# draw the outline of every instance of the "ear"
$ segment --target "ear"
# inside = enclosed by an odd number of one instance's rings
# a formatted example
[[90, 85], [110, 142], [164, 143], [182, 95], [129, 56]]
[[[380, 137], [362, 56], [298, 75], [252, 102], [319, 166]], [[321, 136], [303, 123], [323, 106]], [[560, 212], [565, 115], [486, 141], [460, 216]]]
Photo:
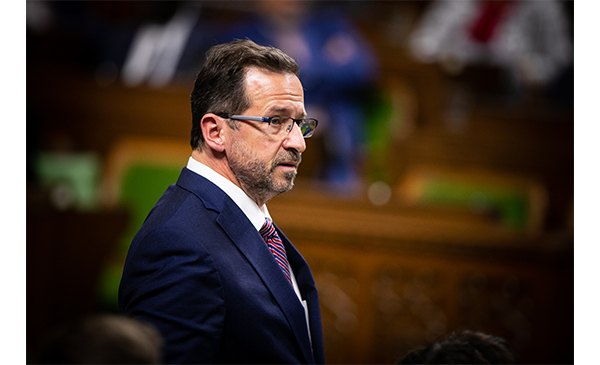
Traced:
[[217, 115], [210, 113], [206, 113], [203, 117], [201, 121], [201, 128], [206, 145], [210, 148], [218, 152], [223, 152], [225, 148], [224, 141], [224, 130], [225, 120]]

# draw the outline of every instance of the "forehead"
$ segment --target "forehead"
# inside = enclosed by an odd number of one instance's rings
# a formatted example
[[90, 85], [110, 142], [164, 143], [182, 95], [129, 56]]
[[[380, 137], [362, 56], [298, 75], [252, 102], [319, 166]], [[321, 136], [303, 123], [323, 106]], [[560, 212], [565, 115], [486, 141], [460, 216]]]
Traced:
[[249, 68], [246, 73], [245, 81], [246, 85], [246, 92], [251, 102], [251, 106], [249, 111], [265, 113], [278, 111], [283, 112], [288, 112], [294, 116], [304, 114], [304, 96], [302, 86], [297, 76], [292, 73], [276, 73], [256, 68]]

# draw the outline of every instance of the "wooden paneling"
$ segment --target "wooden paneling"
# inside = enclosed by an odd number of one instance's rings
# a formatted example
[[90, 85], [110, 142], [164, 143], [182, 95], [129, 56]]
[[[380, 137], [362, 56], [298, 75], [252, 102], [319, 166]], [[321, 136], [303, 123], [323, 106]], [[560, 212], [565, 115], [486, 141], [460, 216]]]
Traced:
[[365, 202], [331, 198], [320, 199], [319, 193], [311, 193], [310, 185], [300, 182], [297, 190], [275, 198], [269, 205], [269, 210], [277, 223], [305, 256], [313, 271], [320, 295], [327, 363], [393, 363], [411, 349], [456, 330], [465, 329], [478, 330], [504, 337], [516, 350], [518, 363], [558, 363], [570, 361], [572, 336], [572, 249], [555, 251], [540, 240], [521, 233], [511, 232], [474, 216], [442, 214], [434, 209], [430, 211], [398, 206], [385, 208], [370, 206]]

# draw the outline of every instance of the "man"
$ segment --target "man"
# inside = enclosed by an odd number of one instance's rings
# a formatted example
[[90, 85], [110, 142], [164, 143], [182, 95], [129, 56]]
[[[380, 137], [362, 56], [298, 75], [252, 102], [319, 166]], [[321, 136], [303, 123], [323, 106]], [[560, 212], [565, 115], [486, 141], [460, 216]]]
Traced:
[[[278, 49], [259, 46], [247, 39], [212, 47], [196, 80], [191, 97], [192, 110], [191, 157], [176, 183], [168, 188], [151, 212], [131, 244], [120, 285], [119, 302], [121, 312], [157, 326], [165, 340], [164, 361], [168, 363], [324, 363], [324, 358], [318, 297], [312, 274], [304, 259], [278, 228], [272, 225], [265, 203], [273, 197], [292, 188], [305, 144], [304, 138], [310, 137], [317, 125], [317, 120], [305, 118], [303, 88], [297, 76], [298, 68], [295, 61]], [[263, 239], [265, 231], [271, 236]]]

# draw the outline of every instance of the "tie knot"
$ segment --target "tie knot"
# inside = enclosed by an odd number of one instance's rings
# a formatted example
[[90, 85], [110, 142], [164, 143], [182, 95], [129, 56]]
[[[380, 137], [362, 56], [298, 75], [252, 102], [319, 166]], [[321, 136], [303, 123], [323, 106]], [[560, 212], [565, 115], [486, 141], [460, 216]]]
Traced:
[[275, 232], [275, 228], [272, 222], [272, 221], [267, 218], [266, 217], [265, 222], [259, 232], [266, 239], [272, 237]]

